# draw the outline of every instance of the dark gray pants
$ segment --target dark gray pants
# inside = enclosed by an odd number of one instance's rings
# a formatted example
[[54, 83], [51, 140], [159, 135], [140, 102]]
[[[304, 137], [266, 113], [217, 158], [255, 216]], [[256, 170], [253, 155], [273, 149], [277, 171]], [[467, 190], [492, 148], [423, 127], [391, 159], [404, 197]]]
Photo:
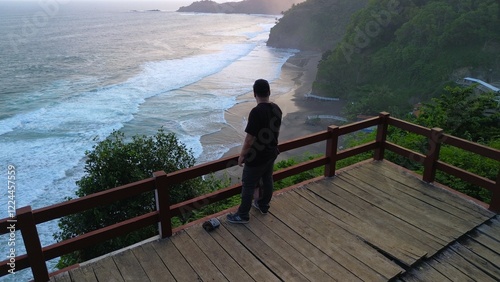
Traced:
[[261, 208], [267, 210], [273, 194], [273, 178], [272, 178], [274, 162], [276, 158], [273, 158], [264, 164], [259, 166], [249, 166], [245, 165], [243, 169], [242, 182], [241, 204], [238, 209], [237, 214], [244, 219], [249, 219], [249, 212], [251, 208], [254, 190], [261, 179], [262, 181], [261, 193], [258, 203]]

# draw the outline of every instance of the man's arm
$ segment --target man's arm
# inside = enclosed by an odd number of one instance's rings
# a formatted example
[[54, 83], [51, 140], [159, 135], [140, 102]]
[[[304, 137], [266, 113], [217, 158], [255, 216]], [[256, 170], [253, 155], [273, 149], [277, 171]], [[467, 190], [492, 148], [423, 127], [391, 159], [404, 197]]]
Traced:
[[244, 141], [243, 146], [240, 153], [238, 160], [238, 165], [243, 167], [244, 159], [246, 155], [250, 149], [256, 138], [256, 137], [252, 135], [247, 133], [245, 138]]

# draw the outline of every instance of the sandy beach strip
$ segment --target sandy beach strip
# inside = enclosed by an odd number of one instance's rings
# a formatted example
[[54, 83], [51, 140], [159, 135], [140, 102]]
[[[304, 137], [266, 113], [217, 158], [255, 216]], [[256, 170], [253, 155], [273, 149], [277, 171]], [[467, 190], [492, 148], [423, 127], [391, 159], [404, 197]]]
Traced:
[[[280, 130], [279, 143], [301, 137], [324, 130], [336, 121], [329, 120], [313, 123], [307, 122], [308, 116], [325, 115], [335, 115], [340, 116], [344, 102], [340, 101], [325, 101], [308, 98], [305, 96], [311, 93], [312, 85], [316, 76], [317, 66], [321, 57], [321, 53], [311, 52], [299, 52], [290, 58], [283, 66], [280, 78], [271, 83], [271, 100], [280, 106], [283, 112], [283, 120]], [[226, 125], [218, 132], [203, 136], [201, 142], [207, 150], [222, 145], [235, 145], [224, 154], [224, 156], [238, 155], [245, 135], [244, 130], [249, 112], [256, 104], [253, 93], [248, 93], [238, 98], [238, 103], [226, 111], [225, 115]], [[278, 160], [301, 156], [305, 154], [322, 154], [325, 150], [325, 143], [321, 142], [307, 147], [286, 152], [279, 155]], [[272, 89], [291, 89], [285, 93], [277, 93]], [[249, 81], [250, 86], [254, 81]]]

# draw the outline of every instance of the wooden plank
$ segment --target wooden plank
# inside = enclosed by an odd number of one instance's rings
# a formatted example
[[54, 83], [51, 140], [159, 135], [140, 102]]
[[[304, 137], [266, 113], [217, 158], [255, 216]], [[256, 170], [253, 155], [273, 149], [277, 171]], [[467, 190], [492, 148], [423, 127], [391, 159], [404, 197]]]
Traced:
[[[403, 271], [402, 267], [397, 266], [394, 262], [383, 255], [371, 245], [367, 244], [368, 241], [359, 235], [367, 231], [364, 229], [358, 234], [352, 232], [352, 228], [344, 222], [346, 221], [353, 222], [341, 214], [332, 214], [328, 212], [332, 205], [319, 198], [311, 198], [312, 193], [308, 190], [300, 190], [286, 195], [290, 197], [289, 201], [297, 204], [299, 210], [303, 209], [303, 214], [308, 212], [311, 222], [317, 215], [321, 215], [316, 220], [319, 225], [316, 229], [331, 239], [342, 238], [342, 241], [338, 242], [345, 251], [352, 254], [353, 250], [357, 251], [355, 257], [364, 264], [378, 272], [388, 280]], [[392, 240], [385, 236], [384, 238], [395, 243], [395, 239]], [[416, 258], [421, 258], [421, 255], [417, 255]], [[344, 220], [339, 220], [342, 216]]]
[[[436, 231], [434, 228], [438, 227], [443, 235], [448, 236], [451, 231], [454, 234], [462, 234], [474, 228], [477, 224], [471, 224], [463, 220], [432, 206], [425, 202], [406, 195], [400, 192], [396, 189], [391, 189], [391, 184], [395, 183], [384, 178], [383, 182], [379, 181], [380, 176], [374, 175], [370, 175], [358, 172], [358, 174], [347, 173], [342, 175], [342, 180], [355, 185], [358, 190], [350, 189], [351, 192], [361, 191], [356, 195], [366, 200], [371, 198], [371, 201], [377, 203], [378, 207], [385, 210], [390, 213], [405, 219], [418, 219], [425, 223], [432, 223], [431, 227]], [[363, 198], [363, 194], [367, 194], [366, 197]], [[418, 212], [418, 216], [414, 215]]]
[[214, 232], [210, 232], [210, 236], [236, 261], [237, 261], [242, 268], [256, 281], [271, 281], [275, 282], [280, 281], [277, 276], [276, 276], [264, 265], [243, 245], [222, 225]]
[[433, 281], [445, 282], [447, 281], [454, 282], [454, 280], [452, 280], [448, 277], [444, 275], [440, 272], [435, 269], [430, 265], [424, 262], [419, 265], [418, 270], [417, 269], [413, 269], [403, 276], [403, 281], [406, 281], [411, 282], [416, 281], [422, 282]]
[[[229, 281], [253, 281], [249, 274], [216, 242], [202, 227], [198, 225], [187, 229], [186, 231], [192, 239], [209, 259]], [[213, 231], [214, 232], [218, 232], [218, 229]]]
[[141, 264], [135, 256], [132, 250], [128, 249], [128, 250], [118, 253], [112, 256], [113, 259], [122, 277], [126, 281], [149, 281], [149, 279], [143, 268], [142, 269]]
[[411, 188], [428, 194], [432, 197], [447, 204], [455, 207], [469, 213], [481, 221], [491, 218], [494, 214], [490, 211], [470, 201], [468, 201], [456, 194], [451, 193], [451, 192], [424, 182], [413, 174], [401, 167], [386, 161], [381, 162], [373, 162], [366, 166], [376, 171], [383, 175], [395, 180]]
[[500, 241], [500, 221], [497, 220], [498, 216], [486, 223], [482, 225], [478, 228], [479, 231], [484, 234], [495, 240]]
[[[474, 251], [460, 244], [457, 243], [450, 246], [451, 250], [455, 251], [459, 255], [465, 259], [468, 262], [473, 265], [477, 268], [480, 269], [488, 275], [494, 277], [500, 277], [500, 269], [494, 264], [498, 264], [498, 259], [499, 261], [500, 255], [493, 259], [493, 263], [481, 256], [482, 253]], [[476, 249], [478, 251], [481, 249]]]
[[500, 242], [494, 238], [490, 237], [491, 236], [487, 235], [491, 233], [486, 234], [481, 232], [480, 232], [475, 236], [469, 235], [470, 238], [475, 241], [488, 248], [490, 248], [496, 252], [499, 253], [500, 251], [500, 245], [499, 247]]
[[[467, 218], [467, 214], [463, 213], [458, 217], [446, 211], [428, 204], [424, 201], [418, 200], [412, 196], [408, 196], [396, 189], [392, 189], [392, 183], [386, 180], [386, 183], [381, 183], [377, 180], [372, 178], [368, 180], [364, 180], [360, 177], [348, 176], [356, 179], [358, 183], [362, 181], [370, 182], [374, 185], [384, 188], [377, 194], [386, 201], [397, 203], [406, 208], [409, 207], [413, 207], [413, 210], [404, 211], [400, 212], [394, 211], [395, 214], [413, 217], [415, 216], [413, 214], [418, 212], [419, 218], [421, 218], [431, 226], [428, 230], [439, 230], [441, 234], [453, 232], [452, 227], [456, 230], [451, 234], [453, 238], [457, 238], [463, 234], [471, 230], [482, 222], [477, 220], [474, 222]], [[362, 175], [364, 176], [374, 177], [369, 171], [364, 170]], [[419, 224], [418, 227], [422, 228], [426, 225]], [[407, 217], [403, 220], [410, 222]], [[429, 256], [434, 253], [429, 252]], [[414, 223], [416, 221], [410, 221]]]
[[253, 256], [257, 257], [267, 268], [271, 269], [276, 276], [281, 280], [286, 281], [306, 281], [307, 279], [278, 254], [269, 246], [259, 238], [252, 233], [246, 226], [239, 224], [232, 224], [224, 221], [223, 224], [226, 229], [251, 252]]
[[[447, 242], [438, 237], [434, 236], [432, 233], [426, 232], [397, 216], [391, 215], [381, 209], [374, 208], [374, 204], [355, 196], [348, 191], [352, 189], [352, 184], [345, 182], [340, 179], [335, 179], [328, 184], [327, 182], [321, 186], [311, 186], [310, 190], [319, 193], [328, 201], [337, 205], [353, 214], [360, 221], [380, 231], [384, 230], [385, 233], [389, 233], [401, 238], [419, 245], [421, 249], [428, 253], [434, 253], [443, 247]], [[357, 225], [352, 226], [356, 227]]]
[[496, 215], [495, 217], [491, 218], [492, 225], [488, 225], [499, 232], [500, 232], [500, 215]]
[[114, 261], [111, 256], [107, 256], [103, 258], [95, 261], [92, 265], [95, 274], [97, 278], [97, 280], [102, 281], [125, 281], [121, 275]]
[[467, 201], [462, 197], [445, 189], [436, 186], [431, 183], [425, 183], [419, 176], [412, 172], [395, 164], [388, 162], [374, 162], [366, 168], [371, 169], [381, 174], [394, 180], [399, 183], [417, 191], [419, 191], [443, 203], [443, 205], [449, 205], [461, 210], [482, 221], [492, 216], [492, 213], [483, 207], [476, 204], [470, 201]]
[[292, 247], [296, 249], [320, 268], [336, 281], [362, 281], [356, 276], [350, 272], [331, 257], [314, 242], [310, 241], [309, 242], [310, 236], [304, 235], [303, 229], [295, 229], [297, 226], [288, 226], [281, 220], [272, 215], [272, 213], [268, 216], [260, 216], [255, 218], [265, 225], [284, 240], [288, 242]]
[[432, 265], [432, 267], [438, 271], [450, 280], [453, 281], [471, 281], [471, 278], [466, 274], [462, 272], [461, 271], [450, 264], [445, 260], [441, 261], [437, 260], [433, 258], [428, 261], [428, 264]]
[[188, 235], [184, 230], [175, 236], [171, 237], [172, 242], [176, 247], [179, 251], [189, 263], [199, 276], [202, 281], [228, 281], [227, 279], [211, 261]]
[[[425, 256], [430, 251], [437, 251], [422, 243], [424, 237], [423, 232], [399, 219], [373, 207], [373, 205], [356, 197], [342, 189], [338, 185], [339, 181], [335, 180], [336, 186], [331, 186], [326, 182], [322, 184], [328, 187], [318, 185], [310, 187], [309, 191], [315, 195], [308, 197], [324, 199], [318, 200], [316, 204], [335, 218], [337, 218], [338, 224], [345, 229], [394, 257], [406, 265], [410, 265]], [[420, 236], [419, 240], [401, 231], [398, 226], [414, 228], [412, 229], [414, 236]], [[343, 213], [337, 214], [339, 210], [349, 211], [349, 213]], [[442, 247], [444, 243], [438, 245]]]
[[[493, 278], [486, 273], [481, 269], [472, 264], [465, 259], [458, 253], [451, 249], [447, 249], [440, 254], [435, 260], [441, 261], [445, 261], [451, 264], [460, 271], [466, 274], [472, 279], [470, 280], [486, 282], [490, 281], [492, 282], [497, 280]], [[456, 242], [453, 246], [457, 245]]]
[[72, 269], [69, 272], [72, 281], [85, 282], [93, 282], [98, 281], [98, 280], [91, 265], [81, 265], [80, 267]]
[[[320, 186], [315, 186], [306, 192], [299, 194], [306, 198], [330, 215], [329, 220], [336, 223], [348, 232], [353, 234], [362, 240], [381, 249], [390, 249], [388, 253], [395, 258], [400, 260], [408, 265], [421, 258], [426, 252], [422, 250], [418, 251], [413, 249], [411, 246], [401, 247], [401, 236], [395, 236], [397, 230], [390, 227], [390, 219], [386, 214], [382, 213], [378, 210], [372, 210], [370, 204], [364, 206], [364, 202], [360, 203], [356, 197], [348, 196], [348, 200], [343, 198], [337, 194], [331, 192], [329, 188]], [[350, 211], [346, 214], [342, 213], [345, 209]], [[374, 232], [366, 232], [371, 230]]]
[[311, 262], [309, 258], [303, 255], [280, 237], [275, 234], [272, 230], [255, 218], [263, 216], [260, 214], [253, 212], [253, 222], [247, 226], [251, 231], [271, 248], [284, 259], [294, 268], [307, 278], [308, 281], [328, 281], [332, 280], [332, 277], [322, 270], [315, 264]]
[[70, 282], [72, 281], [70, 276], [69, 273], [70, 272], [64, 272], [62, 273], [57, 274], [59, 275], [52, 276], [50, 281], [61, 282]]
[[465, 223], [460, 224], [468, 227], [467, 231], [473, 228], [484, 221], [484, 218], [479, 218], [472, 214], [470, 210], [465, 210], [454, 205], [447, 204], [452, 201], [447, 198], [436, 199], [432, 194], [436, 188], [422, 182], [411, 184], [398, 182], [394, 179], [394, 175], [400, 173], [397, 171], [390, 171], [379, 168], [375, 170], [371, 167], [367, 166], [358, 167], [355, 172], [348, 172], [348, 174], [358, 174], [360, 173], [365, 176], [369, 176], [375, 181], [373, 185], [384, 188], [380, 190], [390, 195], [391, 197], [400, 195], [408, 199], [408, 202], [423, 202], [429, 206], [422, 211], [425, 212], [429, 209], [433, 209], [447, 214], [452, 218], [465, 222]]
[[[405, 202], [398, 202], [392, 198], [375, 189], [367, 183], [363, 182], [358, 178], [354, 178], [344, 174], [336, 179], [336, 184], [340, 187], [346, 189], [346, 191], [362, 199], [367, 202], [371, 203], [376, 207], [384, 211], [388, 214], [401, 219], [425, 231], [438, 237], [445, 242], [450, 242], [457, 238], [463, 233], [457, 231], [458, 227], [454, 224], [447, 226], [445, 223], [445, 219], [441, 219], [440, 214], [429, 215], [425, 210], [427, 208], [424, 204], [420, 207], [412, 206]], [[349, 184], [349, 188], [344, 184]], [[372, 179], [364, 181], [373, 181]]]
[[[359, 279], [366, 281], [387, 281], [388, 277], [382, 275], [361, 260], [362, 256], [375, 253], [373, 257], [382, 256], [357, 239], [354, 235], [350, 234], [332, 222], [320, 221], [319, 219], [326, 216], [317, 210], [312, 211], [305, 201], [301, 202], [297, 199], [289, 197], [288, 193], [281, 195], [286, 201], [273, 202], [271, 213], [274, 214], [287, 225], [303, 236], [319, 248], [338, 263], [353, 274]], [[374, 258], [372, 263], [376, 265], [379, 262]], [[312, 216], [308, 211], [315, 213]], [[380, 259], [387, 260], [385, 257]], [[400, 272], [399, 268], [396, 273]]]
[[498, 242], [494, 245], [484, 245], [475, 240], [475, 238], [470, 238], [470, 236], [467, 240], [463, 240], [460, 242], [462, 245], [486, 260], [500, 270], [500, 242]]
[[178, 250], [171, 241], [170, 239], [178, 235], [173, 235], [173, 237], [166, 239], [156, 241], [151, 243], [151, 245], [167, 267], [175, 280], [180, 281], [199, 281], [199, 276], [195, 271], [189, 264]]
[[147, 243], [136, 247], [132, 249], [133, 252], [140, 264], [146, 274], [151, 281], [174, 281], [175, 279], [154, 249], [151, 243]]

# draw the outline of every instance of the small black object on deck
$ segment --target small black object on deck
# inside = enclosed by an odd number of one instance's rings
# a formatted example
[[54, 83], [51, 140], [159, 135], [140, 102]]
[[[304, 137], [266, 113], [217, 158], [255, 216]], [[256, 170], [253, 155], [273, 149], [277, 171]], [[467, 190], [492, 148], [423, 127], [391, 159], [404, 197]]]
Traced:
[[220, 226], [220, 221], [218, 219], [214, 218], [211, 219], [203, 223], [202, 227], [207, 231], [212, 231]]

